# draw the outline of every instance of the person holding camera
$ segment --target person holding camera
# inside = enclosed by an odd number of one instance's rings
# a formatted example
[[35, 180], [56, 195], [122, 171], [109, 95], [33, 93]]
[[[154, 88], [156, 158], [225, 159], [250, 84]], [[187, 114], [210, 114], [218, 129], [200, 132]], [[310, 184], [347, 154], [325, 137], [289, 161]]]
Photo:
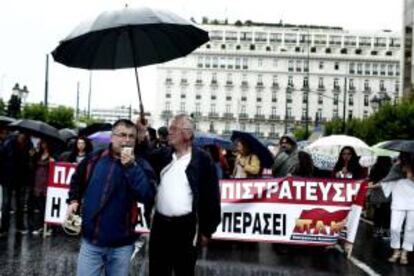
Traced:
[[82, 238], [77, 267], [77, 275], [101, 275], [103, 269], [106, 275], [128, 275], [130, 259], [134, 249], [134, 245], [137, 235], [134, 230], [138, 219], [137, 201], [147, 204], [152, 204], [155, 194], [155, 188], [152, 170], [149, 164], [144, 160], [136, 158], [133, 151], [137, 136], [137, 129], [132, 121], [120, 118], [113, 126], [110, 145], [108, 149], [95, 152], [87, 156], [78, 166], [71, 180], [69, 195], [68, 217], [78, 212], [80, 203], [82, 202], [81, 214], [82, 218]]

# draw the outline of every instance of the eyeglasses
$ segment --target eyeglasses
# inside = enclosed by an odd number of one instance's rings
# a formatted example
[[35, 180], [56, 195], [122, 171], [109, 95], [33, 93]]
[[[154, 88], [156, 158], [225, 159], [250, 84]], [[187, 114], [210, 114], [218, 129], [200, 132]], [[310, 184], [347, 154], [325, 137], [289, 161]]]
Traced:
[[116, 136], [123, 139], [130, 138], [128, 139], [132, 140], [136, 139], [136, 135], [132, 134], [128, 134], [123, 132], [119, 133], [112, 133], [112, 135]]

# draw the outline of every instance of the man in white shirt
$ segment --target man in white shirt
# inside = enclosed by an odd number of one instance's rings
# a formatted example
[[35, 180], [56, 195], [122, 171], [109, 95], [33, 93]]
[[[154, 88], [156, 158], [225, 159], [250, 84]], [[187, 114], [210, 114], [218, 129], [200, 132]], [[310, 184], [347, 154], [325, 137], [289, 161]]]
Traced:
[[193, 125], [190, 119], [185, 115], [177, 115], [173, 119], [169, 128], [168, 142], [172, 149], [160, 174], [160, 183], [158, 189], [155, 206], [155, 212], [151, 230], [149, 249], [150, 265], [150, 275], [156, 276], [173, 275], [194, 275], [195, 264], [197, 255], [196, 245], [205, 246], [221, 220], [219, 185], [213, 161], [207, 153], [193, 146]]

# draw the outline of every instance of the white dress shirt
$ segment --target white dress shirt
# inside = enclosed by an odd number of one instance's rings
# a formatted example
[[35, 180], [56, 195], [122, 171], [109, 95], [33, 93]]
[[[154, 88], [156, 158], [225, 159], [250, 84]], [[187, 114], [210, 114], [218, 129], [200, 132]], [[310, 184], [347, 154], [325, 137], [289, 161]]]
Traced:
[[185, 215], [192, 212], [193, 195], [185, 172], [191, 160], [191, 152], [182, 156], [178, 159], [174, 152], [172, 161], [161, 171], [161, 181], [157, 192], [156, 205], [156, 209], [161, 215], [172, 217]]

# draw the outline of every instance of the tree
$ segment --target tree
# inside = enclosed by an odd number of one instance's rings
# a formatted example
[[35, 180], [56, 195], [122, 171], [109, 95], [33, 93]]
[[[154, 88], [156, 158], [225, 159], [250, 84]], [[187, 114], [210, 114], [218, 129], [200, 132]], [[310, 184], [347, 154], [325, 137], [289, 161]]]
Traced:
[[22, 117], [26, 119], [30, 119], [37, 120], [45, 122], [47, 122], [48, 116], [48, 110], [46, 106], [40, 103], [38, 104], [31, 104], [27, 105], [23, 108]]
[[298, 141], [305, 140], [307, 140], [309, 137], [306, 136], [306, 131], [304, 127], [301, 126], [295, 127], [294, 131], [293, 132], [293, 133], [295, 137]]
[[59, 107], [50, 109], [48, 116], [48, 123], [53, 126], [59, 129], [64, 128], [73, 128], [74, 126], [74, 110], [71, 108], [63, 106], [57, 106]]
[[6, 115], [6, 106], [3, 100], [3, 99], [0, 98], [0, 115]]
[[20, 118], [21, 114], [21, 99], [16, 95], [12, 95], [8, 103], [7, 110], [7, 116], [15, 118]]

